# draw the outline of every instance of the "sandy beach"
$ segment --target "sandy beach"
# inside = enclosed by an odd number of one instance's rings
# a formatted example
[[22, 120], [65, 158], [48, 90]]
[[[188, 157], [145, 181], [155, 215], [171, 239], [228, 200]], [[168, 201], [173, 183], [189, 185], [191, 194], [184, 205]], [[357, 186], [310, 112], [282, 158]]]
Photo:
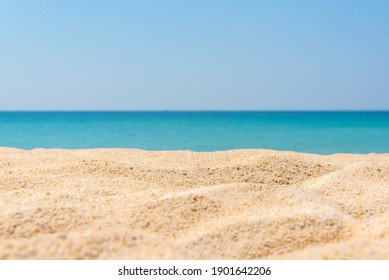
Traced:
[[389, 154], [350, 155], [342, 154], [327, 156], [265, 150], [241, 150], [207, 153], [184, 151], [172, 152], [168, 151], [154, 152], [127, 149], [51, 150], [38, 149], [30, 151], [6, 148], [0, 148], [0, 259], [389, 259]]

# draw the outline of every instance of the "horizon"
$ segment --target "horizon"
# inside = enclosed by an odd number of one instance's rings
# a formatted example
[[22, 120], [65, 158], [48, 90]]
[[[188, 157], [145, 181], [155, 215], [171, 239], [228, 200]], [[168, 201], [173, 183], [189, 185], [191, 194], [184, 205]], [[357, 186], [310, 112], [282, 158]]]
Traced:
[[52, 113], [91, 113], [95, 112], [100, 113], [98, 112], [105, 113], [127, 113], [135, 112], [133, 113], [142, 112], [159, 112], [157, 113], [169, 112], [221, 112], [272, 112], [276, 113], [289, 112], [293, 113], [294, 112], [298, 113], [303, 112], [314, 113], [319, 112], [317, 113], [323, 112], [334, 113], [338, 112], [341, 113], [345, 113], [349, 112], [352, 113], [365, 112], [369, 113], [370, 112], [375, 113], [373, 112], [389, 113], [389, 109], [385, 110], [378, 109], [376, 110], [354, 109], [338, 110], [328, 110], [324, 109], [318, 110], [313, 110], [309, 109], [303, 110], [270, 110], [272, 109], [264, 110], [249, 110], [251, 109], [244, 110], [228, 109], [206, 110], [198, 110], [194, 109], [192, 110], [0, 110], [0, 113]]

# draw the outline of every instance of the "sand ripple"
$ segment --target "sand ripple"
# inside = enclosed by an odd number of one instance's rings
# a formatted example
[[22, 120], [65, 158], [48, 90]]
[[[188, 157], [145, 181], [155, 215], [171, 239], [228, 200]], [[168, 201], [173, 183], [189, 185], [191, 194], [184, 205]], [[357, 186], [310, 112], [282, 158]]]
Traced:
[[0, 259], [268, 259], [389, 259], [389, 155], [340, 155], [324, 156], [264, 150], [242, 150], [210, 153], [178, 152], [152, 152], [125, 149], [69, 150], [37, 150], [29, 151], [1, 148], [0, 156]]

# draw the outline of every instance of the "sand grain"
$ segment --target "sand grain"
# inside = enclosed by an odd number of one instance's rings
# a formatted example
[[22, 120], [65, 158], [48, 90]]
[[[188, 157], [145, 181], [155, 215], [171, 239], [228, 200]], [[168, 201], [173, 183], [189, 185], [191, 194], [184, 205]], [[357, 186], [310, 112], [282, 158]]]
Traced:
[[124, 149], [68, 150], [49, 150], [39, 149], [30, 151], [0, 148], [0, 259], [261, 259], [389, 259], [389, 155], [339, 155], [325, 156], [265, 150], [242, 150], [208, 153], [197, 153], [188, 151], [158, 152]]

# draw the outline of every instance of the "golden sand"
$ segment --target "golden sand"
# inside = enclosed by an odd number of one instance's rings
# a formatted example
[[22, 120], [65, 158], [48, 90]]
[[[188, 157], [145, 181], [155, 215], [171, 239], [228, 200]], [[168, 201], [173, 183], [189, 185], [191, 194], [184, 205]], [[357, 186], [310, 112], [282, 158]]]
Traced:
[[325, 156], [264, 150], [242, 150], [208, 153], [199, 153], [187, 151], [167, 152], [152, 152], [124, 149], [68, 150], [37, 150], [29, 151], [1, 148], [0, 156], [0, 259], [389, 259], [389, 155], [339, 155]]

